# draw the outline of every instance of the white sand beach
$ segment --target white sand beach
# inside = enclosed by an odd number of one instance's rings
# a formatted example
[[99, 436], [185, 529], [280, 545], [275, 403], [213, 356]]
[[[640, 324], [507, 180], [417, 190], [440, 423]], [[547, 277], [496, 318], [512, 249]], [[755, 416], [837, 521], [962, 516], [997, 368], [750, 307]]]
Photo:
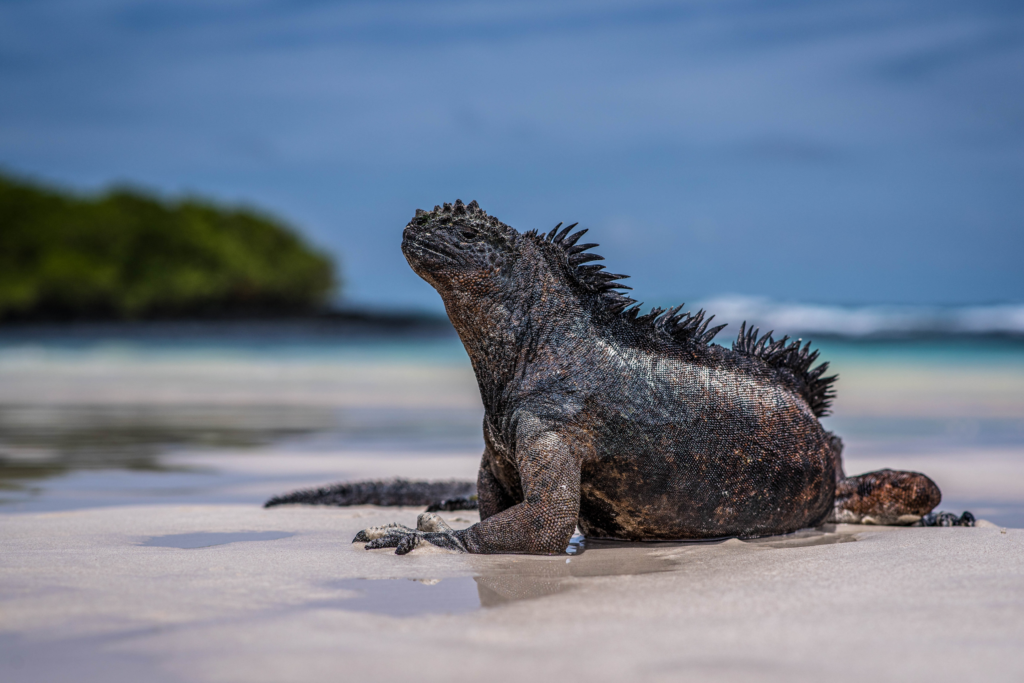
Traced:
[[[368, 552], [348, 542], [359, 528], [387, 521], [414, 522], [417, 510], [286, 508], [263, 510], [250, 506], [150, 506], [20, 515], [5, 518], [2, 529], [0, 638], [4, 681], [230, 681], [267, 682], [319, 680], [432, 681], [456, 680], [701, 681], [1016, 681], [1024, 675], [1024, 531], [998, 528], [882, 528], [843, 526], [764, 540], [590, 548], [574, 557], [470, 556], [418, 551], [401, 558], [386, 550]], [[454, 525], [469, 524], [472, 513], [450, 513]]]

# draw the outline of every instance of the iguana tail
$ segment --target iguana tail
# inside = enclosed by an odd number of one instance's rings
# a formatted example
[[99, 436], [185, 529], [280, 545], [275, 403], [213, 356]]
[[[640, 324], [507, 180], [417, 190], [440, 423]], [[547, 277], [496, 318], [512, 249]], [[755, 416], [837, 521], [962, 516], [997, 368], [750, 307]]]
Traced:
[[447, 511], [477, 509], [476, 482], [458, 480], [436, 481], [408, 480], [400, 479], [345, 482], [324, 487], [296, 491], [273, 497], [265, 503], [264, 507], [293, 504], [343, 506], [364, 505], [395, 506], [428, 506], [428, 511]]

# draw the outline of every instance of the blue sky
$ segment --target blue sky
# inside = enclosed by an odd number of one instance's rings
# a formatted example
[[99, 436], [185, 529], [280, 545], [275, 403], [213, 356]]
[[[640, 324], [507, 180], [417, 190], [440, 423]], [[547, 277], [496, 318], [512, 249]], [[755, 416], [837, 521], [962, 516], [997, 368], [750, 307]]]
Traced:
[[124, 181], [170, 194], [191, 193], [264, 207], [298, 226], [313, 242], [340, 256], [351, 300], [394, 307], [438, 308], [436, 294], [407, 267], [398, 248], [402, 228], [417, 207], [470, 198], [520, 231], [580, 220], [613, 270], [632, 274], [637, 298], [656, 305], [732, 293], [822, 303], [961, 303], [1024, 302], [1024, 3], [946, 0], [629, 2], [359, 2], [204, 0], [0, 0], [0, 166], [84, 190]]

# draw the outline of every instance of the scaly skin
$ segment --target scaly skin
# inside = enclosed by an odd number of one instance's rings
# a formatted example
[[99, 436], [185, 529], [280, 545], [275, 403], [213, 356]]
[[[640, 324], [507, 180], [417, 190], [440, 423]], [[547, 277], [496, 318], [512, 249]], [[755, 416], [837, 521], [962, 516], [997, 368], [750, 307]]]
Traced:
[[[582, 233], [521, 234], [477, 208], [458, 202], [418, 214], [405, 228], [402, 249], [412, 268], [438, 291], [471, 359], [485, 408], [485, 448], [477, 481], [481, 522], [459, 532], [431, 523], [416, 530], [396, 527], [376, 536], [362, 532], [372, 547], [394, 547], [404, 553], [423, 542], [475, 553], [561, 553], [578, 525], [587, 536], [634, 540], [692, 539], [779, 534], [818, 524], [833, 515], [837, 481], [843, 486], [839, 442], [817, 420], [828, 410], [834, 377], [822, 378], [826, 364], [810, 370], [817, 352], [743, 328], [732, 350], [708, 343], [720, 327], [708, 331], [705, 316], [656, 311], [640, 316], [613, 276], [585, 263], [598, 259], [577, 242]], [[906, 520], [923, 515], [938, 503], [938, 488], [922, 474], [898, 473], [903, 479], [887, 489], [886, 512]], [[892, 494], [906, 484], [919, 492], [909, 506]], [[871, 510], [869, 496], [857, 498], [858, 510]]]

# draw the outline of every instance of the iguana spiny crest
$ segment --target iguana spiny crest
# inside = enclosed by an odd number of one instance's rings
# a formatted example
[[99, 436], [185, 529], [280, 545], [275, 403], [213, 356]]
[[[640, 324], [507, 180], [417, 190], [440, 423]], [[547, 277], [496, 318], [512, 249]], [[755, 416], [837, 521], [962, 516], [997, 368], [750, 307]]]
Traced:
[[[599, 245], [595, 243], [578, 243], [588, 230], [573, 231], [577, 223], [563, 227], [561, 222], [545, 235], [535, 230], [520, 233], [482, 210], [475, 200], [467, 204], [458, 201], [437, 206], [430, 212], [418, 208], [411, 224], [429, 232], [434, 239], [429, 246], [407, 235], [407, 254], [424, 263], [418, 271], [429, 282], [443, 272], [458, 273], [474, 272], [485, 277], [501, 278], [518, 256], [523, 241], [530, 241], [547, 260], [553, 271], [560, 275], [565, 286], [573, 289], [599, 322], [606, 324], [616, 321], [630, 323], [638, 333], [670, 339], [683, 346], [707, 346], [727, 324], [709, 327], [715, 315], [708, 316], [704, 310], [681, 312], [685, 304], [666, 309], [657, 307], [641, 315], [643, 304], [617, 290], [632, 289], [620, 282], [630, 276], [605, 271], [605, 266], [592, 263], [605, 259], [591, 250]], [[825, 376], [829, 363], [822, 363], [812, 368], [820, 353], [800, 338], [791, 342], [787, 336], [775, 341], [771, 332], [761, 335], [757, 329], [744, 321], [731, 350], [760, 360], [769, 366], [790, 372], [816, 417], [829, 415], [837, 375]]]

